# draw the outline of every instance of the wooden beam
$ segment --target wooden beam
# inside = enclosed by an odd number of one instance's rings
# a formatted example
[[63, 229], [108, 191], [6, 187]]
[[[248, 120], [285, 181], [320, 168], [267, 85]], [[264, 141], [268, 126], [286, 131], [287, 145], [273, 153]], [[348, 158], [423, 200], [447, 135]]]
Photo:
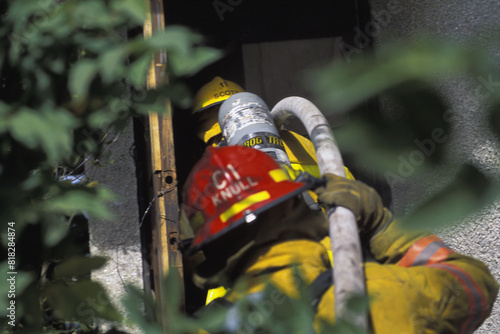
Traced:
[[[154, 280], [154, 292], [159, 305], [158, 316], [164, 327], [168, 327], [168, 320], [164, 311], [167, 296], [164, 290], [164, 277], [173, 270], [177, 272], [180, 278], [179, 282], [181, 291], [184, 291], [183, 282], [183, 272], [182, 255], [178, 247], [179, 241], [179, 210], [177, 188], [177, 181], [171, 105], [170, 100], [165, 100], [166, 113], [162, 114], [150, 112], [148, 118], [150, 141], [149, 153], [150, 159], [150, 176], [152, 184], [152, 200], [155, 199], [152, 209], [152, 261]], [[149, 69], [147, 81], [148, 89], [154, 89], [164, 84], [168, 84], [168, 78], [166, 74], [167, 56], [166, 50], [161, 50], [154, 55]], [[144, 25], [144, 38], [149, 38], [153, 33], [164, 29], [164, 13], [162, 0], [145, 0], [148, 8], [148, 18]]]

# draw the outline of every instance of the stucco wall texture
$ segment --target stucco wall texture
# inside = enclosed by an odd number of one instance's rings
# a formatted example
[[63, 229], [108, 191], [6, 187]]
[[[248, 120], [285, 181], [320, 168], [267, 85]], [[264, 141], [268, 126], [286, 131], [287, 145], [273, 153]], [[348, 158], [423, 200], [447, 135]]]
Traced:
[[[107, 147], [111, 155], [103, 158], [99, 166], [88, 166], [88, 177], [92, 180], [96, 180], [112, 191], [117, 197], [109, 206], [115, 217], [111, 220], [89, 219], [90, 252], [94, 256], [101, 256], [109, 259], [105, 265], [92, 273], [92, 279], [100, 283], [108, 293], [114, 306], [126, 316], [121, 300], [127, 294], [126, 285], [131, 284], [142, 290], [143, 285], [142, 270], [142, 259], [139, 226], [139, 218], [137, 194], [137, 184], [135, 170], [135, 163], [132, 155], [134, 140], [132, 122], [122, 133], [109, 133], [110, 143]], [[128, 327], [101, 321], [98, 325], [102, 332], [109, 330], [112, 326], [131, 334], [137, 334], [142, 333], [138, 328]], [[99, 303], [106, 302], [103, 298], [96, 296], [95, 300]]]
[[[373, 39], [376, 49], [390, 43], [403, 42], [415, 37], [423, 35], [441, 37], [467, 46], [469, 41], [478, 40], [485, 44], [485, 49], [494, 58], [496, 63], [500, 65], [500, 46], [497, 39], [493, 38], [493, 29], [500, 26], [500, 1], [492, 0], [482, 0], [470, 1], [466, 0], [444, 1], [418, 0], [371, 0], [371, 6], [373, 21], [364, 30]], [[491, 74], [491, 84], [487, 86], [478, 78], [456, 75], [451, 79], [447, 78], [435, 83], [437, 90], [443, 94], [450, 107], [454, 120], [447, 144], [449, 155], [454, 158], [472, 163], [487, 175], [498, 178], [500, 170], [500, 161], [499, 140], [488, 128], [484, 102], [482, 98], [489, 89], [500, 89], [500, 71]], [[452, 248], [461, 253], [470, 255], [483, 261], [500, 282], [500, 201], [496, 201], [472, 215], [463, 218], [451, 227], [436, 229], [436, 233]], [[404, 185], [398, 184], [393, 186], [393, 210], [397, 212], [406, 212], [415, 204], [408, 200], [416, 195], [425, 198], [438, 190], [450, 179], [448, 170], [438, 168], [430, 173], [409, 179]], [[497, 300], [491, 315], [475, 333], [487, 334], [500, 332], [500, 300]], [[381, 102], [382, 110], [389, 113], [395, 111], [389, 100], [383, 98]]]

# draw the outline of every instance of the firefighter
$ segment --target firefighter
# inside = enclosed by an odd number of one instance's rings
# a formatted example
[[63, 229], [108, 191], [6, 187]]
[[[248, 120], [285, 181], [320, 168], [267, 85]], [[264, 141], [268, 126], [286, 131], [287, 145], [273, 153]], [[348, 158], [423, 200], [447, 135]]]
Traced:
[[200, 88], [197, 92], [194, 97], [192, 112], [192, 116], [195, 118], [196, 128], [195, 127], [196, 134], [206, 145], [215, 146], [221, 141], [222, 137], [220, 128], [217, 120], [220, 105], [229, 97], [237, 93], [244, 92], [244, 88], [233, 82], [217, 76]]
[[[198, 90], [194, 97], [192, 112], [192, 116], [194, 119], [196, 135], [200, 139], [208, 146], [215, 146], [219, 145], [223, 137], [218, 119], [220, 106], [233, 95], [246, 92], [241, 86], [229, 80], [217, 76]], [[277, 132], [282, 141], [291, 169], [286, 166], [288, 173], [293, 177], [297, 177], [301, 172], [306, 172], [315, 177], [320, 177], [320, 173], [316, 158], [315, 150], [312, 142], [305, 137], [287, 129], [282, 128]], [[220, 287], [208, 290], [206, 301], [208, 303], [212, 300], [225, 294], [226, 290]], [[182, 222], [182, 235], [186, 238], [192, 236], [192, 233], [186, 224]], [[322, 243], [328, 250], [330, 257], [332, 257], [330, 249], [330, 239], [326, 233]], [[309, 191], [309, 205], [316, 206], [315, 201], [316, 197], [315, 194]], [[344, 168], [348, 177], [354, 178], [348, 169]], [[184, 211], [181, 211], [181, 220], [184, 221]], [[184, 262], [191, 262], [187, 258]]]
[[[195, 118], [196, 122], [196, 133], [198, 137], [205, 142], [207, 146], [217, 146], [220, 142], [222, 138], [221, 131], [218, 121], [218, 112], [221, 104], [231, 96], [245, 91], [242, 87], [235, 83], [217, 76], [199, 89], [195, 95], [193, 103], [192, 114]], [[320, 177], [319, 169], [317, 163], [315, 151], [313, 144], [309, 139], [297, 133], [284, 128], [279, 129], [279, 136], [283, 141], [286, 153], [293, 169], [298, 172], [307, 172], [316, 177]], [[346, 173], [348, 177], [353, 178], [350, 172], [346, 168]]]
[[[205, 142], [206, 146], [218, 146], [222, 139], [222, 134], [218, 119], [220, 106], [232, 96], [246, 91], [242, 87], [234, 82], [227, 80], [217, 76], [199, 89], [194, 98], [192, 112], [195, 122], [196, 133], [197, 137]], [[291, 167], [285, 166], [292, 179], [305, 172], [315, 177], [320, 177], [320, 173], [313, 143], [307, 138], [283, 127], [277, 130], [283, 145]], [[224, 295], [226, 291], [223, 287], [208, 290], [206, 301], [208, 303], [212, 300]], [[330, 259], [334, 259], [331, 252], [331, 242], [327, 232], [321, 242], [327, 250]], [[308, 191], [307, 201], [311, 207], [318, 207], [316, 200], [316, 196], [312, 191]], [[186, 237], [190, 237], [192, 233], [185, 223], [182, 223], [182, 234]], [[351, 179], [355, 179], [347, 167], [345, 167], [346, 176]], [[182, 210], [181, 215], [181, 220], [184, 220], [184, 213]], [[185, 262], [190, 262], [187, 258]]]
[[[252, 148], [231, 146], [216, 148], [210, 147], [192, 170], [183, 190], [183, 195], [187, 217], [195, 228], [195, 237], [188, 252], [204, 251], [206, 259], [196, 269], [194, 280], [197, 285], [206, 288], [222, 284], [232, 289], [226, 296], [211, 303], [226, 307], [229, 314], [221, 330], [227, 332], [256, 331], [259, 324], [253, 319], [245, 319], [242, 314], [236, 314], [238, 304], [250, 298], [255, 302], [269, 284], [285, 295], [296, 299], [299, 289], [295, 273], [299, 272], [307, 285], [323, 285], [312, 290], [321, 292], [315, 298], [314, 329], [318, 332], [334, 322], [333, 281], [317, 279], [332, 270], [325, 250], [318, 241], [326, 232], [328, 225], [324, 211], [311, 211], [300, 198], [305, 189], [315, 189], [322, 204], [330, 206], [342, 206], [351, 210], [356, 217], [363, 246], [372, 254], [374, 261], [364, 263], [367, 293], [370, 298], [370, 327], [375, 334], [398, 333], [471, 333], [489, 316], [498, 291], [498, 285], [485, 265], [476, 259], [456, 253], [434, 235], [425, 231], [403, 230], [399, 221], [393, 221], [391, 212], [384, 207], [380, 198], [374, 189], [359, 181], [328, 175], [325, 182], [320, 185], [313, 179], [292, 181], [274, 160], [264, 153]], [[281, 305], [275, 304], [273, 309], [278, 310]], [[265, 301], [281, 300], [272, 298]]]

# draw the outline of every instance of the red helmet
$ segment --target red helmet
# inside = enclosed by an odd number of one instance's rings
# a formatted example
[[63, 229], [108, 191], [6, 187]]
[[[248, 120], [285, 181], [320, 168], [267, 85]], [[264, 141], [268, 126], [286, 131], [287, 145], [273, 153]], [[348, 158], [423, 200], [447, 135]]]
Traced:
[[256, 219], [257, 215], [272, 207], [313, 187], [313, 182], [301, 182], [291, 181], [287, 173], [275, 160], [265, 153], [256, 149], [242, 146], [228, 146], [226, 147], [208, 147], [200, 160], [192, 170], [185, 184], [183, 197], [186, 215], [195, 229], [195, 237], [190, 246], [189, 254], [202, 249], [214, 241], [243, 225], [248, 226]]

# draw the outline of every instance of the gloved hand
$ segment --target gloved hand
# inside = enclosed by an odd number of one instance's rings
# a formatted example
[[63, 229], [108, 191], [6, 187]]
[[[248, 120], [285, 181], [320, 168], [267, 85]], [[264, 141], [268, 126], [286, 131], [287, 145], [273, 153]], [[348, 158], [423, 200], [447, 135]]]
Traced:
[[382, 221], [384, 214], [384, 207], [381, 198], [375, 190], [362, 182], [345, 178], [332, 174], [326, 174], [325, 177], [327, 181], [326, 185], [320, 187], [314, 190], [318, 196], [318, 202], [324, 206], [342, 206], [352, 211], [355, 216], [361, 230], [366, 232], [373, 231]]

